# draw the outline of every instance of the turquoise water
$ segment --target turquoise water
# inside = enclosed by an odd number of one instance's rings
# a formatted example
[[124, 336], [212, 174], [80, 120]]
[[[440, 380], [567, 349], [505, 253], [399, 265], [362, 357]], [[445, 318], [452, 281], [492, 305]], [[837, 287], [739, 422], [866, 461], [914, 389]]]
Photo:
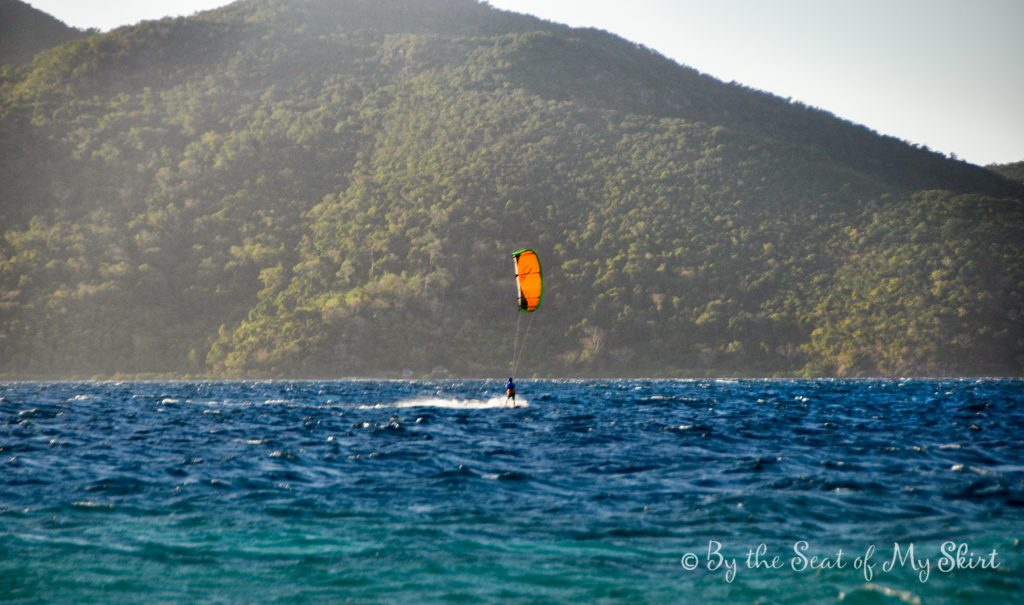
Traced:
[[[502, 381], [372, 381], [193, 383], [13, 383], [0, 385], [0, 602], [112, 602], [601, 603], [1016, 603], [1024, 593], [1024, 381], [657, 381], [520, 381], [523, 408], [502, 408]], [[962, 564], [986, 560], [998, 568], [940, 570], [945, 542], [968, 545]], [[842, 569], [794, 569], [795, 543], [807, 541], [806, 555], [835, 559], [842, 548]], [[745, 555], [762, 543], [767, 557], [780, 556], [780, 569], [749, 566]], [[885, 572], [895, 544], [914, 549], [916, 568], [908, 560]], [[707, 569], [717, 542], [735, 570]], [[871, 581], [853, 561], [874, 546]]]

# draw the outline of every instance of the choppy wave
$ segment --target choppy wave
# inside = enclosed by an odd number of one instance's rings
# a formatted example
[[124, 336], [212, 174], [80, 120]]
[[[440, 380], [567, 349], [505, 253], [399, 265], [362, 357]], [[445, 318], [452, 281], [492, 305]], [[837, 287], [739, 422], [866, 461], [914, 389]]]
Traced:
[[[905, 603], [1015, 602], [1024, 591], [1024, 446], [1024, 381], [523, 380], [517, 410], [507, 407], [498, 381], [343, 381], [196, 383], [0, 383], [0, 602], [179, 602], [210, 601], [496, 602]], [[706, 552], [711, 539], [740, 560], [761, 542], [783, 554], [798, 540], [810, 541], [817, 555], [911, 542], [934, 558], [943, 540], [965, 541], [978, 552], [999, 549], [1002, 568], [936, 574], [924, 585], [909, 570], [867, 580], [848, 569], [809, 574], [741, 569], [733, 584], [705, 568], [688, 573], [679, 564], [684, 553]]]

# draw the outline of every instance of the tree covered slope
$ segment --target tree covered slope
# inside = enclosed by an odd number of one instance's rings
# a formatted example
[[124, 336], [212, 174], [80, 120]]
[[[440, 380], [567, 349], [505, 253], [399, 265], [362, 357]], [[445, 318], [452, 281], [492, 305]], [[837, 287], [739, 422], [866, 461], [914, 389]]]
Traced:
[[786, 100], [716, 80], [604, 32], [572, 29], [465, 0], [247, 0], [194, 17], [150, 22], [68, 43], [0, 81], [0, 373], [12, 376], [108, 375], [115, 373], [185, 373], [221, 376], [329, 376], [425, 373], [442, 366], [456, 374], [491, 376], [508, 368], [516, 319], [510, 252], [529, 245], [541, 253], [547, 279], [544, 307], [535, 316], [522, 372], [543, 375], [800, 375], [1021, 374], [1024, 369], [1024, 186], [991, 171], [938, 155]]

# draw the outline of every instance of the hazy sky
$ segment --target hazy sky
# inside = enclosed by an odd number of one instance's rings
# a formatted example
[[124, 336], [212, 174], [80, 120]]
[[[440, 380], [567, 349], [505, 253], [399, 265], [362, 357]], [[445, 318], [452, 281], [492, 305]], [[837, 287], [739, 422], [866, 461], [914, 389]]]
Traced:
[[[720, 78], [797, 99], [873, 129], [981, 164], [1024, 161], [1024, 0], [547, 0], [490, 0], [494, 6], [576, 26], [598, 27], [649, 47], [677, 61]], [[33, 5], [75, 26], [107, 29], [161, 16], [187, 14], [229, 3], [222, 0], [28, 0]]]

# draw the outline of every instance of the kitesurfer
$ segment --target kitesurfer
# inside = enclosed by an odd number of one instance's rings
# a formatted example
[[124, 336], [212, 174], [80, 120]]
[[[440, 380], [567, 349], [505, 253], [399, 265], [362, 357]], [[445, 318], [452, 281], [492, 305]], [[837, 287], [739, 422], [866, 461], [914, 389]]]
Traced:
[[[510, 367], [512, 374], [516, 373], [521, 354], [525, 351], [526, 337], [532, 324], [533, 314], [539, 307], [543, 298], [543, 277], [539, 258], [534, 250], [527, 248], [513, 252], [517, 293], [516, 303], [520, 312], [530, 314], [530, 321], [527, 325], [525, 334], [520, 343], [519, 336], [520, 314], [516, 318], [516, 329], [513, 341], [513, 355]], [[511, 400], [512, 407], [516, 407], [516, 388], [513, 378], [509, 377], [506, 386], [506, 407]]]

